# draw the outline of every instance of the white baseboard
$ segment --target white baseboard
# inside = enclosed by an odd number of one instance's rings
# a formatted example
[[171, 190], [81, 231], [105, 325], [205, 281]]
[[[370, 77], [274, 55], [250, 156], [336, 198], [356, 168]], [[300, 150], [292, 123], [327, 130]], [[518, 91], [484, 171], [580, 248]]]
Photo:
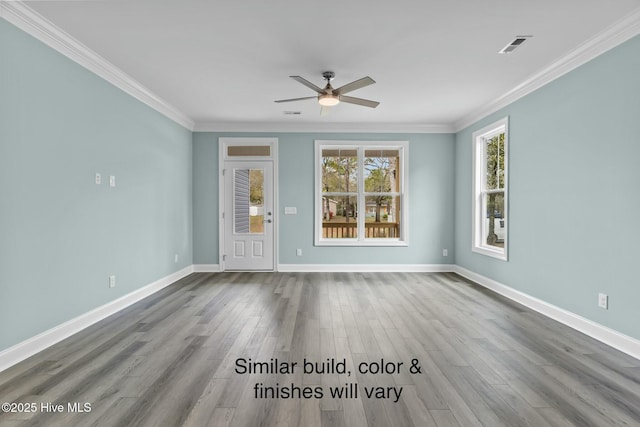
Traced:
[[[640, 341], [524, 293], [491, 279], [454, 264], [279, 264], [277, 270], [281, 272], [454, 272], [516, 302], [634, 357], [640, 359]], [[125, 308], [194, 272], [220, 272], [219, 264], [196, 264], [184, 268], [133, 292], [37, 335], [0, 352], [0, 372], [105, 318]]]
[[573, 313], [536, 298], [491, 279], [456, 265], [454, 269], [454, 272], [497, 293], [523, 305], [533, 310], [587, 335], [635, 358], [640, 359], [640, 341]]
[[454, 264], [279, 264], [277, 268], [278, 272], [454, 272]]
[[216, 272], [220, 272], [220, 265], [218, 264], [194, 264], [193, 267], [193, 272], [198, 272], [198, 273], [202, 272], [207, 273]]
[[0, 352], [0, 372], [80, 331], [158, 291], [190, 274], [194, 271], [191, 265], [108, 303], [103, 305], [28, 339]]

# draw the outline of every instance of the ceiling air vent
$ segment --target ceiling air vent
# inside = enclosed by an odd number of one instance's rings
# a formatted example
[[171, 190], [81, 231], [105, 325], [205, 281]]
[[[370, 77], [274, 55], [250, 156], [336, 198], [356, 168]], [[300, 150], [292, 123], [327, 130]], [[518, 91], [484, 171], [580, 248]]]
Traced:
[[301, 115], [301, 111], [284, 111], [284, 114], [287, 115]]
[[501, 50], [500, 49], [499, 53], [510, 53], [513, 51], [529, 38], [533, 36], [515, 36], [517, 37]]

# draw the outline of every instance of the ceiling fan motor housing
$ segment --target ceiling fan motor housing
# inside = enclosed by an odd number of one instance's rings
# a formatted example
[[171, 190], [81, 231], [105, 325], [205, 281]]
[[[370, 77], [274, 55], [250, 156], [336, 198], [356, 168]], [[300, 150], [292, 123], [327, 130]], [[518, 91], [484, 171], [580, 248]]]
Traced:
[[335, 75], [335, 73], [331, 71], [326, 71], [322, 73], [323, 78], [328, 81], [330, 81], [334, 79]]

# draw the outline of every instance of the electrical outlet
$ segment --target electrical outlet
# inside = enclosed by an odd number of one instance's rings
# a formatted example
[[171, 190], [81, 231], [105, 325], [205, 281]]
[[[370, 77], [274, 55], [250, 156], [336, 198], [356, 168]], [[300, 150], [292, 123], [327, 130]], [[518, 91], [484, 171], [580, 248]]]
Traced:
[[296, 251], [296, 256], [302, 256], [302, 249], [298, 248]]
[[109, 275], [109, 288], [114, 288], [116, 285], [116, 277], [115, 275], [111, 275], [110, 277]]
[[95, 183], [96, 185], [100, 185], [101, 183], [101, 175], [100, 173], [96, 173], [95, 176]]
[[445, 257], [449, 256], [448, 255], [448, 249], [443, 249], [442, 254]]
[[598, 296], [598, 305], [599, 307], [604, 309], [608, 309], [608, 295], [603, 293], [599, 293]]

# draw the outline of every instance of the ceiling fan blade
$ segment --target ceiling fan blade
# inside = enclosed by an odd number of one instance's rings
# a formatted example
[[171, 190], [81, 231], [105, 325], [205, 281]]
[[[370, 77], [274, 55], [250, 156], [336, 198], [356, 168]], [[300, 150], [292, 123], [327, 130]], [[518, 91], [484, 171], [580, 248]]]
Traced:
[[375, 101], [368, 100], [360, 98], [352, 97], [342, 95], [339, 97], [341, 102], [355, 104], [372, 108], [376, 108], [379, 104], [379, 102]]
[[322, 106], [321, 105], [320, 116], [326, 116], [330, 114], [331, 108], [330, 107]]
[[317, 99], [317, 96], [312, 96], [308, 97], [296, 98], [291, 99], [277, 100], [273, 102], [280, 103], [289, 102], [305, 100], [312, 99]]
[[368, 76], [352, 82], [342, 86], [334, 90], [333, 93], [338, 95], [347, 93], [355, 90], [375, 83], [373, 79]]
[[300, 76], [289, 76], [292, 78], [302, 84], [310, 88], [320, 94], [325, 94], [324, 90], [312, 83]]

